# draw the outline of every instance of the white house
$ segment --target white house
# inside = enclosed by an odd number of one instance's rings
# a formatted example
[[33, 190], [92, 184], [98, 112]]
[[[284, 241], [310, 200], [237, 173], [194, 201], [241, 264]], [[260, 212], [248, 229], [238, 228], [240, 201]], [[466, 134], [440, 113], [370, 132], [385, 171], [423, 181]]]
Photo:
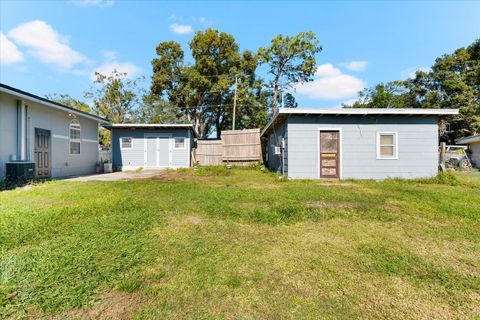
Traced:
[[59, 177], [94, 173], [96, 164], [98, 160], [98, 132], [99, 124], [109, 123], [106, 119], [87, 113], [72, 108], [0, 83], [0, 181], [5, 178], [6, 168], [6, 163], [14, 161], [30, 161], [35, 162], [36, 177], [40, 178]]

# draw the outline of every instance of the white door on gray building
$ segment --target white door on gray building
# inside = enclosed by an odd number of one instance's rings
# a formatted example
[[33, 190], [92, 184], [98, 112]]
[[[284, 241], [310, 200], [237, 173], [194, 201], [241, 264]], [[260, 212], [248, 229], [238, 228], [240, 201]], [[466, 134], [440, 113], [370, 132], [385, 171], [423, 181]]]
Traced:
[[169, 167], [170, 165], [170, 152], [171, 154], [170, 145], [170, 138], [168, 137], [159, 137], [158, 139], [158, 143], [159, 149], [158, 147], [159, 159], [158, 166], [161, 167]]
[[145, 134], [145, 150], [144, 159], [145, 167], [152, 167], [156, 168], [169, 167], [171, 166], [171, 144], [170, 142], [171, 138], [170, 136], [150, 134]]
[[157, 167], [157, 137], [151, 136], [149, 137], [145, 137], [146, 148], [145, 153], [145, 166], [148, 167]]

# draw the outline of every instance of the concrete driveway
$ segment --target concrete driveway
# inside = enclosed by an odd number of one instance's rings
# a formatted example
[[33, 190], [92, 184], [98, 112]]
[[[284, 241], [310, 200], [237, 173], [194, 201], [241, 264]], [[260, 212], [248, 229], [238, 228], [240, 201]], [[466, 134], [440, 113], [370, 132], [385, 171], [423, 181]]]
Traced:
[[153, 170], [147, 169], [138, 172], [134, 171], [122, 171], [111, 173], [98, 174], [83, 176], [69, 178], [63, 179], [66, 181], [109, 181], [130, 180], [134, 180], [150, 178], [159, 174], [164, 169], [157, 169]]

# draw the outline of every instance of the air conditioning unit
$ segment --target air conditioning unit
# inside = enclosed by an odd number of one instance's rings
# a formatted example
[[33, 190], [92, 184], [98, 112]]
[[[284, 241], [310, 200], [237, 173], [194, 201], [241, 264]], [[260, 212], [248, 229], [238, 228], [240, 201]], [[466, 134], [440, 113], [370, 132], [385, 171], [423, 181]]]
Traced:
[[6, 162], [6, 176], [5, 180], [9, 183], [16, 184], [24, 184], [31, 181], [35, 178], [35, 163], [30, 161], [17, 161], [13, 162]]
[[274, 154], [276, 155], [280, 155], [281, 153], [281, 147], [277, 146], [275, 146], [274, 149]]

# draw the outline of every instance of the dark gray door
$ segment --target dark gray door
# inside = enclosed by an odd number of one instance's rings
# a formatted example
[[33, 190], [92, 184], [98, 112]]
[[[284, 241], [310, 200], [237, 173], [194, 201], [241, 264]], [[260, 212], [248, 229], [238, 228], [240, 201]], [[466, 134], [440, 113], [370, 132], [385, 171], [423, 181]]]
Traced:
[[34, 151], [36, 174], [36, 178], [47, 178], [51, 176], [51, 161], [50, 157], [51, 153], [50, 132], [49, 130], [35, 128], [35, 144]]

